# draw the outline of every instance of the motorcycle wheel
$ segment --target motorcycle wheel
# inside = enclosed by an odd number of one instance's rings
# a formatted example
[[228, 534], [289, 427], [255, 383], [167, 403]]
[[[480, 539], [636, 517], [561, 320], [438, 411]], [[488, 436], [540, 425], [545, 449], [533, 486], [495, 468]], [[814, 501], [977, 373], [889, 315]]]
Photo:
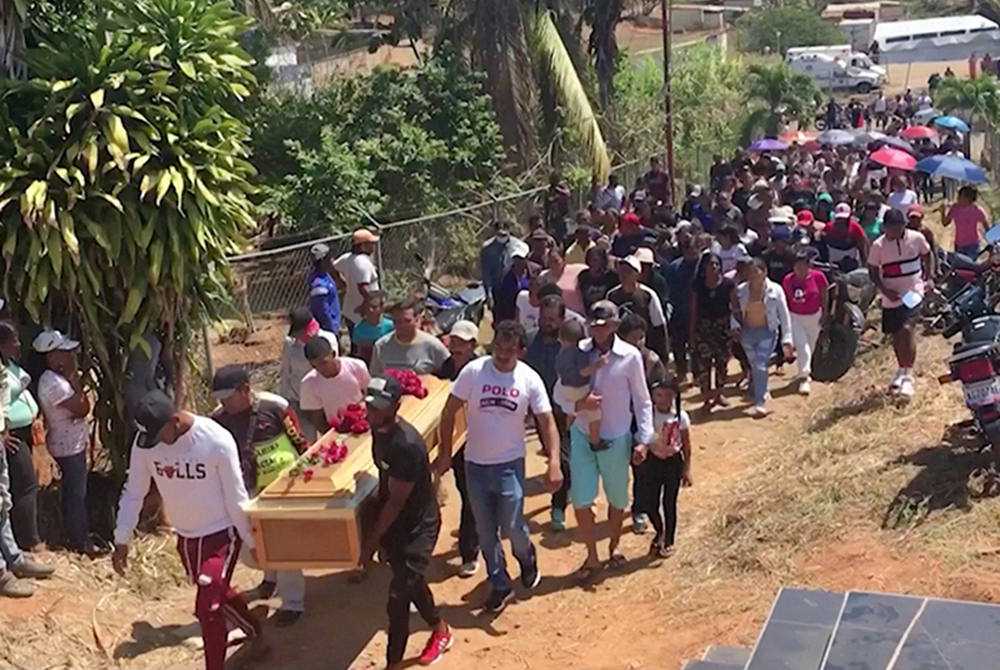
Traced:
[[824, 382], [836, 381], [846, 374], [853, 364], [858, 344], [858, 333], [852, 328], [843, 324], [834, 322], [830, 324], [827, 330], [822, 333], [814, 351], [811, 364], [812, 378], [817, 381]]

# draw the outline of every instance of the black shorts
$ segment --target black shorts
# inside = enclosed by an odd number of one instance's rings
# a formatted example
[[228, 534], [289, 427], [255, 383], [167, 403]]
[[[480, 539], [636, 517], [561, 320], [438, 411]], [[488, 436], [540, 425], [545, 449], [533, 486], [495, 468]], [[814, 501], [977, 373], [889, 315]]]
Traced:
[[897, 333], [915, 317], [916, 311], [902, 304], [901, 306], [893, 308], [883, 308], [882, 313], [882, 330], [884, 334], [893, 335]]

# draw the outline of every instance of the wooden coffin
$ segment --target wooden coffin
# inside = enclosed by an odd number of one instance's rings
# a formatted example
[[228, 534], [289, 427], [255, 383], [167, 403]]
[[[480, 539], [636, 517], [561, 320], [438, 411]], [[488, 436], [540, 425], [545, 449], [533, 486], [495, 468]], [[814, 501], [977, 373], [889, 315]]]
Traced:
[[[374, 520], [373, 509], [378, 482], [378, 473], [372, 458], [370, 433], [358, 436], [341, 434], [331, 430], [320, 438], [310, 449], [311, 454], [332, 441], [347, 445], [348, 453], [343, 461], [329, 466], [313, 465], [314, 476], [308, 483], [302, 475], [292, 476], [289, 471], [283, 473], [246, 506], [257, 546], [257, 557], [261, 567], [269, 569], [327, 569], [350, 568], [357, 565], [364, 526]], [[399, 415], [419, 430], [427, 445], [431, 462], [436, 458], [439, 441], [438, 430], [440, 418], [450, 393], [450, 382], [424, 375], [421, 379], [429, 394], [422, 400], [408, 395], [402, 399]], [[456, 418], [454, 449], [465, 443], [466, 428], [465, 411]]]

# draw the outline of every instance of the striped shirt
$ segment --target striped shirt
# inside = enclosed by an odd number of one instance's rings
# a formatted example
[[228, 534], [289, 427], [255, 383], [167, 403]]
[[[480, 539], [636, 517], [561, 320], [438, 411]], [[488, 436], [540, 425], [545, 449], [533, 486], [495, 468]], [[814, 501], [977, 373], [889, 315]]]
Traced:
[[[918, 231], [906, 229], [901, 239], [889, 240], [884, 234], [873, 242], [868, 257], [869, 265], [879, 269], [884, 288], [896, 291], [901, 297], [911, 290], [923, 295], [924, 290], [922, 272], [922, 257], [929, 255], [930, 249], [925, 237]], [[883, 294], [882, 299], [883, 307], [890, 308], [899, 307], [902, 303], [901, 299], [891, 300]]]

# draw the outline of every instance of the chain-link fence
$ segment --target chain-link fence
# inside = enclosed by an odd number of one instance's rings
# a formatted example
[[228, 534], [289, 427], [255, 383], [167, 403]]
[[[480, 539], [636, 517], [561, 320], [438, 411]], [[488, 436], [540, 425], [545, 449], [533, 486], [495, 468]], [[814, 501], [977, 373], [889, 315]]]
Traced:
[[[542, 210], [545, 187], [539, 187], [448, 212], [388, 223], [368, 222], [368, 227], [377, 230], [382, 239], [376, 248], [376, 259], [383, 288], [393, 297], [421, 289], [424, 274], [447, 286], [450, 278], [461, 280], [478, 278], [478, 254], [482, 241], [489, 236], [490, 222], [499, 219], [514, 221], [523, 227], [529, 216]], [[236, 282], [234, 293], [238, 307], [252, 327], [254, 317], [286, 315], [293, 308], [307, 303], [307, 278], [312, 265], [310, 247], [320, 242], [327, 244], [336, 256], [351, 250], [350, 233], [304, 241], [286, 246], [229, 258]], [[636, 159], [615, 168], [619, 183], [628, 188], [641, 173], [645, 162]], [[585, 190], [573, 193], [576, 207], [584, 207], [589, 197]]]

